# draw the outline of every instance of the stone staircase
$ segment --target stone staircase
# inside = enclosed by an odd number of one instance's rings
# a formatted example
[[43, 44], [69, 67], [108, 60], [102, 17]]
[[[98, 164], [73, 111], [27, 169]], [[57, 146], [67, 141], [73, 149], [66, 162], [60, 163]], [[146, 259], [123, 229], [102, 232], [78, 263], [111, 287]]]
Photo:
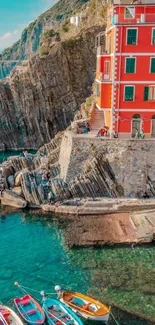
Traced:
[[93, 133], [95, 134], [99, 131], [102, 126], [104, 126], [105, 122], [104, 121], [104, 112], [99, 110], [96, 107], [92, 112], [91, 116], [90, 121], [91, 132], [89, 133]]

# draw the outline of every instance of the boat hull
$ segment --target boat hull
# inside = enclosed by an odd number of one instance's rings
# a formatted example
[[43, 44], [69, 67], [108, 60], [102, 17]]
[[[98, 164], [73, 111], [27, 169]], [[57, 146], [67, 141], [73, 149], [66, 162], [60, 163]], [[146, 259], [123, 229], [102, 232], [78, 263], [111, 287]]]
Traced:
[[10, 308], [4, 305], [0, 306], [0, 308], [1, 308], [5, 310], [8, 310], [10, 314], [10, 317], [12, 321], [15, 325], [24, 325], [24, 324], [18, 315]]
[[39, 325], [43, 324], [45, 320], [45, 316], [44, 312], [39, 304], [29, 295], [25, 295], [24, 297], [20, 298], [15, 298], [14, 301], [15, 305], [21, 316], [29, 325]]
[[87, 314], [80, 312], [73, 308], [72, 309], [74, 312], [76, 314], [80, 317], [84, 318], [88, 320], [93, 320], [107, 322], [109, 319], [109, 312], [107, 315], [97, 316], [91, 316]]
[[89, 320], [101, 321], [106, 323], [109, 319], [110, 313], [110, 308], [106, 306], [100, 302], [90, 297], [84, 295], [77, 292], [63, 292], [60, 301], [70, 308], [79, 316]]
[[46, 298], [43, 303], [43, 309], [46, 315], [47, 321], [49, 325], [55, 325], [55, 324], [59, 325], [65, 324], [78, 325], [83, 325], [83, 324], [79, 317], [69, 308], [65, 305], [63, 304], [59, 301], [54, 299]]

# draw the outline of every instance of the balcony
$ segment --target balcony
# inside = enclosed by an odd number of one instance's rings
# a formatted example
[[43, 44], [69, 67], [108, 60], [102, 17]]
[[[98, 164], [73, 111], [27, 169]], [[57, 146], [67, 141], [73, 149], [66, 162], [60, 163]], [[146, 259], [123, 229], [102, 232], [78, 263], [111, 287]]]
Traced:
[[108, 72], [101, 72], [98, 78], [101, 82], [108, 81], [110, 81], [110, 71]]
[[111, 53], [105, 50], [105, 46], [103, 45], [101, 45], [97, 47], [97, 55], [107, 55], [107, 56]]
[[155, 13], [151, 13], [153, 14], [136, 14], [134, 18], [124, 18], [126, 17], [122, 14], [116, 14], [114, 15], [115, 16], [107, 17], [107, 26], [110, 27], [111, 25], [120, 24], [136, 24], [151, 23], [155, 23]]
[[[112, 0], [110, 1], [112, 6], [112, 4], [115, 5], [133, 5], [133, 0], [129, 1], [130, 0]], [[154, 0], [139, 0], [139, 1], [137, 0], [136, 4], [154, 4]]]

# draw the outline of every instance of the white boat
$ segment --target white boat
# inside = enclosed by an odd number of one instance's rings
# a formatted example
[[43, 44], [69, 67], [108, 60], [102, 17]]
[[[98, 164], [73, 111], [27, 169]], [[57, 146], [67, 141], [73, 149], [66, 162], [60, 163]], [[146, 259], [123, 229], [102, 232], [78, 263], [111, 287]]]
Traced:
[[24, 324], [21, 320], [19, 316], [10, 308], [6, 306], [2, 305], [0, 305], [0, 324], [3, 325], [24, 325]]
[[97, 300], [90, 297], [77, 292], [62, 292], [60, 300], [63, 303], [69, 307], [78, 315], [87, 319], [91, 320], [102, 321], [107, 322], [109, 318], [110, 314], [110, 310], [111, 308], [106, 306], [102, 303]]

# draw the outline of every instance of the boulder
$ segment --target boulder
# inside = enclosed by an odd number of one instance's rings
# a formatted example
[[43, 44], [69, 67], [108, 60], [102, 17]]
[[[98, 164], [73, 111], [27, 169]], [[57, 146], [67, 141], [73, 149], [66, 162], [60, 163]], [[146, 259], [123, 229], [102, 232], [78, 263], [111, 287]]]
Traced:
[[15, 176], [11, 175], [7, 178], [7, 181], [10, 187], [14, 187], [15, 183], [14, 181], [14, 177]]
[[11, 206], [17, 208], [25, 208], [27, 206], [27, 202], [19, 195], [12, 191], [8, 190], [6, 190], [3, 194], [1, 198], [1, 203], [2, 205]]
[[23, 194], [21, 186], [16, 186], [18, 187], [13, 188], [13, 192], [21, 196], [23, 196]]
[[15, 186], [20, 186], [21, 184], [22, 172], [18, 173], [17, 174], [16, 176], [15, 174]]

